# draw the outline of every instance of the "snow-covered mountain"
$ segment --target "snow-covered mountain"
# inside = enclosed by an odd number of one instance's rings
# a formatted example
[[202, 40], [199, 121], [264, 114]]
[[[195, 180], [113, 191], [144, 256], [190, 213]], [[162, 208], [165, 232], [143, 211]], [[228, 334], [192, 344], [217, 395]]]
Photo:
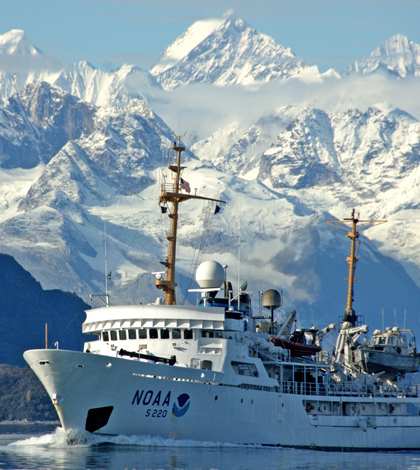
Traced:
[[149, 71], [164, 88], [170, 90], [183, 85], [194, 83], [209, 83], [220, 86], [233, 85], [250, 85], [255, 83], [266, 82], [276, 78], [286, 78], [298, 74], [308, 66], [300, 59], [295, 56], [291, 50], [275, 43], [272, 38], [257, 31], [230, 10], [221, 18], [204, 20], [196, 22], [169, 46], [162, 53], [157, 64]]
[[[420, 124], [416, 118], [398, 107], [376, 100], [365, 106], [355, 106], [346, 91], [352, 78], [343, 80], [332, 73], [323, 76], [230, 12], [223, 18], [197, 22], [164, 51], [151, 74], [128, 64], [113, 72], [103, 72], [87, 62], [27, 72], [6, 66], [1, 77], [0, 136], [0, 252], [10, 254], [45, 287], [74, 291], [85, 298], [104, 291], [105, 269], [112, 272], [109, 284], [111, 302], [152, 302], [158, 294], [151, 273], [162, 269], [158, 261], [165, 257], [167, 220], [157, 204], [161, 183], [170, 179], [163, 170], [173, 156], [171, 128], [153, 110], [176, 109], [166, 121], [172, 125], [182, 103], [199, 116], [205, 94], [213, 107], [215, 121], [224, 120], [205, 135], [194, 140], [183, 177], [203, 195], [228, 201], [217, 216], [213, 204], [191, 200], [182, 205], [179, 232], [179, 298], [183, 300], [196, 264], [205, 257], [216, 259], [230, 266], [228, 273], [231, 280], [244, 279], [253, 291], [277, 287], [285, 292], [286, 308], [297, 308], [302, 319], [323, 325], [335, 320], [345, 307], [348, 240], [324, 224], [327, 219], [349, 217], [354, 206], [363, 218], [389, 218], [387, 225], [367, 231], [360, 248], [355, 309], [369, 320], [380, 318], [380, 309], [406, 308], [412, 328], [419, 328], [416, 310], [420, 300], [420, 247], [417, 238], [420, 216]], [[13, 43], [20, 44], [24, 66], [31, 57], [43, 55], [16, 31], [10, 33], [1, 58], [13, 59]], [[365, 95], [376, 83], [371, 74], [353, 74]], [[381, 84], [398, 82], [387, 74], [380, 74]], [[237, 274], [239, 234], [241, 241], [241, 274]], [[333, 105], [323, 107], [325, 90]], [[179, 131], [195, 134], [195, 127]]]
[[29, 41], [22, 30], [12, 30], [0, 36], [0, 98], [3, 103], [14, 94], [23, 90], [27, 85], [40, 81], [47, 82], [91, 104], [98, 106], [124, 106], [132, 99], [143, 99], [147, 97], [153, 98], [154, 94], [160, 92], [161, 88], [152, 75], [138, 67], [126, 64], [115, 71], [108, 72], [96, 68], [86, 61], [75, 64], [69, 64], [64, 66], [54, 59], [46, 55]]
[[96, 68], [87, 62], [79, 62], [81, 63], [67, 65], [57, 73], [49, 76], [44, 80], [51, 84], [89, 103], [99, 106], [118, 106], [122, 107], [129, 103], [131, 99], [138, 99], [153, 98], [155, 94], [161, 92], [161, 87], [150, 73], [146, 72], [137, 66], [127, 65], [123, 65], [117, 71], [106, 72]]
[[411, 41], [405, 36], [400, 34], [396, 34], [382, 44], [372, 52], [350, 66], [341, 73], [344, 77], [354, 72], [368, 74], [377, 71], [383, 71], [399, 77], [416, 76], [420, 76], [420, 45]]
[[[96, 259], [98, 246], [104, 242], [103, 224], [96, 213], [89, 215], [91, 206], [100, 206], [100, 216], [107, 197], [121, 201], [130, 206], [130, 197], [138, 194], [155, 182], [157, 168], [167, 161], [167, 153], [172, 137], [170, 130], [141, 100], [131, 100], [125, 108], [96, 107], [77, 100], [72, 96], [45, 83], [36, 83], [9, 99], [9, 105], [1, 109], [3, 116], [7, 116], [9, 125], [2, 147], [13, 151], [5, 155], [2, 164], [3, 199], [0, 203], [2, 210], [0, 233], [2, 251], [12, 255], [32, 272], [46, 286], [75, 291], [86, 298], [96, 288], [95, 282], [103, 277], [97, 269], [100, 262], [102, 271], [103, 263]], [[123, 241], [116, 240], [114, 256], [121, 256], [134, 222], [127, 221]], [[109, 242], [110, 250], [113, 246], [112, 236], [113, 228], [111, 223], [108, 228], [111, 238]], [[11, 187], [9, 175], [16, 180], [16, 187]], [[145, 254], [141, 263], [148, 263], [149, 254]], [[27, 181], [26, 185], [19, 182], [23, 177]], [[26, 175], [22, 175], [22, 169], [26, 169]], [[21, 183], [22, 191], [16, 190]]]
[[387, 104], [379, 104], [362, 113], [358, 110], [349, 110], [344, 113], [335, 113], [330, 116], [322, 110], [306, 109], [291, 122], [285, 131], [281, 133], [261, 157], [259, 179], [274, 188], [289, 188], [300, 189], [312, 187], [327, 187], [331, 189], [337, 183], [353, 198], [361, 192], [361, 202], [365, 203], [393, 188], [414, 171], [418, 167], [420, 160], [420, 123], [410, 115]]
[[36, 47], [29, 42], [22, 30], [12, 30], [0, 36], [0, 55], [25, 56], [41, 56], [43, 53]]
[[[225, 130], [224, 139], [220, 138], [221, 130], [209, 139], [195, 144], [194, 149], [203, 160], [207, 159], [223, 172], [244, 177], [249, 180], [256, 179], [276, 194], [280, 194], [292, 201], [299, 201], [302, 214], [313, 211], [314, 217], [321, 212], [341, 219], [349, 216], [352, 207], [357, 207], [363, 219], [389, 219], [388, 223], [379, 229], [369, 230], [369, 237], [377, 242], [382, 252], [401, 262], [416, 284], [420, 287], [420, 245], [414, 235], [419, 228], [420, 202], [420, 122], [409, 114], [386, 103], [378, 103], [363, 112], [357, 109], [350, 109], [345, 112], [330, 113], [311, 107], [285, 107], [257, 121], [244, 131], [237, 126]], [[317, 225], [316, 230], [322, 233], [320, 245], [327, 249], [331, 235]], [[212, 152], [212, 141], [225, 143], [222, 151]]]

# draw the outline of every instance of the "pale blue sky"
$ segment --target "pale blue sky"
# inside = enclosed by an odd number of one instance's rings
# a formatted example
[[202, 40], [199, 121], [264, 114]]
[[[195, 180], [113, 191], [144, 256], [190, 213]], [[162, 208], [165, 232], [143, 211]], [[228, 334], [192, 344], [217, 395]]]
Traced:
[[370, 52], [394, 34], [401, 33], [420, 45], [420, 0], [361, 0], [234, 0], [230, 1], [210, 0], [0, 0], [0, 34], [13, 29], [23, 29], [30, 41], [46, 53], [65, 63], [86, 60], [101, 68], [116, 68], [123, 63], [134, 63], [147, 70], [156, 60], [160, 52], [196, 20], [221, 15], [230, 8], [234, 9], [243, 19], [260, 32], [270, 35], [280, 44], [291, 49], [311, 65], [318, 65], [322, 72], [333, 66], [339, 72], [355, 60]]

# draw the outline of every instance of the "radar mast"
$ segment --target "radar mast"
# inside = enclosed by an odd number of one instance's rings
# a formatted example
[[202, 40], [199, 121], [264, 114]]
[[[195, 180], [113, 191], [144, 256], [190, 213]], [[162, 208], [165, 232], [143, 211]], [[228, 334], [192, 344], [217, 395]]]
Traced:
[[[356, 249], [356, 239], [358, 239], [361, 231], [376, 225], [382, 224], [387, 222], [387, 220], [360, 220], [355, 217], [355, 210], [353, 208], [351, 218], [345, 219], [341, 221], [326, 221], [327, 224], [346, 230], [348, 232], [347, 237], [349, 237], [351, 241], [350, 254], [346, 259], [349, 265], [349, 276], [345, 279], [348, 283], [347, 304], [344, 313], [343, 321], [350, 322], [354, 327], [356, 324], [356, 316], [352, 304], [354, 300], [354, 294], [355, 270], [358, 259], [357, 254], [358, 248], [360, 244], [360, 239]], [[350, 226], [351, 231], [348, 231]]]
[[188, 183], [182, 179], [181, 174], [186, 167], [181, 165], [181, 155], [185, 148], [181, 143], [181, 138], [186, 135], [177, 135], [173, 134], [176, 140], [173, 144], [172, 149], [176, 151], [177, 156], [175, 165], [169, 162], [168, 169], [173, 172], [172, 183], [163, 182], [161, 188], [161, 192], [159, 200], [159, 205], [165, 205], [168, 209], [168, 215], [171, 220], [170, 234], [166, 237], [169, 243], [168, 250], [168, 254], [165, 260], [160, 262], [166, 267], [166, 279], [160, 279], [156, 280], [156, 287], [165, 292], [165, 305], [176, 305], [176, 294], [175, 289], [177, 285], [175, 281], [176, 248], [178, 220], [178, 204], [189, 199], [198, 199], [225, 203], [225, 201], [191, 194], [191, 189]]

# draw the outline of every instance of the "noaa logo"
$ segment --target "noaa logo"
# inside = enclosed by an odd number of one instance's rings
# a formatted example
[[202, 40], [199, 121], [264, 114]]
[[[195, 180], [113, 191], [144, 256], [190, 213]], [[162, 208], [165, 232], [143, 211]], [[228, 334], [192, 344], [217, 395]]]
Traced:
[[189, 408], [190, 404], [190, 398], [188, 394], [184, 393], [183, 393], [176, 399], [173, 405], [173, 409], [172, 411], [175, 417], [181, 417], [186, 414]]

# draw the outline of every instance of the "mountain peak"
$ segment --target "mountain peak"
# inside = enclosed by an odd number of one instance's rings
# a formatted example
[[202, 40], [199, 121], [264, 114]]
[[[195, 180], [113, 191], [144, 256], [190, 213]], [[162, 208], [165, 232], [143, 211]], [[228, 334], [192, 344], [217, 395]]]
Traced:
[[346, 76], [353, 72], [365, 74], [371, 73], [381, 69], [387, 72], [400, 77], [405, 77], [408, 75], [420, 76], [420, 45], [411, 41], [405, 36], [401, 34], [394, 35], [369, 54], [357, 61], [340, 74]]
[[23, 30], [14, 29], [0, 36], [0, 54], [19, 56], [29, 55], [30, 56], [37, 56], [43, 54], [42, 51], [35, 47], [27, 38]]
[[158, 62], [150, 71], [163, 88], [172, 89], [190, 83], [210, 83], [221, 86], [237, 84], [246, 85], [258, 82], [265, 82], [278, 77], [285, 78], [299, 73], [308, 66], [294, 56], [292, 51], [278, 44], [270, 37], [257, 31], [244, 21], [233, 10], [229, 10], [220, 18], [212, 18], [198, 21], [191, 26], [169, 46], [163, 51]]
[[152, 68], [151, 73], [155, 75], [163, 73], [185, 57], [219, 27], [225, 20], [218, 18], [220, 19], [211, 18], [212, 19], [201, 20], [196, 22], [191, 26], [163, 51], [157, 64]]

